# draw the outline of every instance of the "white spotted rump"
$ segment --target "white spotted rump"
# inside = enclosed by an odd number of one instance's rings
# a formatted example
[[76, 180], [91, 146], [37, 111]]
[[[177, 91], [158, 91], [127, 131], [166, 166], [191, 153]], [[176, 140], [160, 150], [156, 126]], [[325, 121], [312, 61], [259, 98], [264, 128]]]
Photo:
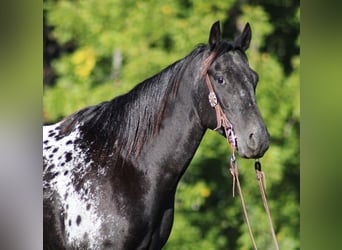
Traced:
[[[97, 249], [100, 242], [104, 241], [101, 231], [104, 223], [114, 225], [120, 223], [111, 216], [106, 216], [106, 213], [98, 213], [99, 206], [101, 206], [101, 199], [107, 198], [105, 193], [101, 190], [97, 182], [91, 178], [84, 178], [84, 175], [87, 173], [93, 162], [90, 160], [86, 161], [86, 153], [79, 148], [75, 141], [80, 138], [79, 126], [75, 126], [75, 129], [67, 136], [59, 136], [60, 130], [60, 123], [43, 127], [43, 158], [44, 162], [43, 177], [44, 199], [48, 199], [52, 200], [56, 196], [62, 207], [62, 212], [61, 216], [64, 218], [65, 238], [66, 244], [76, 247], [80, 247], [81, 242], [87, 242], [88, 249]], [[98, 178], [105, 173], [101, 167], [97, 173]]]

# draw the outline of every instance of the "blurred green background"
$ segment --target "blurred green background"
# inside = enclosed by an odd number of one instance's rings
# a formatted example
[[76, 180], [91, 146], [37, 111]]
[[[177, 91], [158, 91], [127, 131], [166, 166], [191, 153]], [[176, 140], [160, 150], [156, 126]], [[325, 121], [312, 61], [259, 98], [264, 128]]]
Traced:
[[[43, 4], [44, 10], [44, 76], [43, 115], [44, 123], [52, 123], [86, 106], [92, 105], [126, 92], [138, 83], [186, 55], [198, 44], [207, 42], [211, 25], [217, 20], [221, 20], [221, 27], [224, 39], [233, 40], [247, 21], [252, 27], [252, 40], [248, 55], [250, 64], [259, 74], [259, 84], [257, 88], [257, 98], [260, 109], [271, 136], [271, 146], [261, 161], [266, 176], [268, 200], [279, 244], [281, 249], [300, 249], [299, 170], [300, 103], [299, 76], [300, 68], [299, 49], [300, 45], [299, 28], [300, 18], [299, 1], [282, 1], [268, 0], [246, 1], [224, 0], [208, 1], [201, 0], [129, 1], [113, 0], [93, 1], [61, 1], [45, 0]], [[228, 169], [229, 149], [224, 138], [208, 130], [188, 170], [182, 179], [177, 189], [175, 219], [173, 229], [165, 249], [204, 249], [253, 249], [243, 217], [239, 197], [232, 198], [232, 180]], [[253, 161], [238, 158], [241, 183], [255, 238], [259, 249], [274, 249], [270, 232], [255, 177]]]

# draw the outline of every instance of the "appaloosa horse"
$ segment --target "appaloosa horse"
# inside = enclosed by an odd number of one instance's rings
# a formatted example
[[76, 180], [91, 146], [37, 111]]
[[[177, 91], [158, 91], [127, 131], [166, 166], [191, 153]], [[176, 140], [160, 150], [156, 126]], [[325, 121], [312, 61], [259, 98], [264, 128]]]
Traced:
[[[217, 125], [216, 113], [208, 101], [208, 90], [206, 78], [210, 81], [217, 100], [235, 132], [238, 152], [240, 156], [247, 158], [257, 158], [262, 157], [269, 145], [269, 135], [256, 104], [255, 91], [258, 80], [258, 74], [250, 68], [245, 52], [249, 48], [251, 37], [251, 30], [248, 23], [238, 38], [231, 42], [220, 39], [220, 31], [219, 22], [215, 22], [211, 29], [208, 44], [198, 46], [189, 55], [169, 66], [154, 76], [140, 83], [128, 93], [97, 105], [85, 108], [67, 117], [56, 124], [44, 127], [43, 151], [44, 229], [44, 249], [161, 249], [168, 239], [173, 223], [175, 192], [179, 181], [194, 155], [207, 129], [215, 129]], [[218, 132], [225, 136], [225, 130], [218, 128]]]

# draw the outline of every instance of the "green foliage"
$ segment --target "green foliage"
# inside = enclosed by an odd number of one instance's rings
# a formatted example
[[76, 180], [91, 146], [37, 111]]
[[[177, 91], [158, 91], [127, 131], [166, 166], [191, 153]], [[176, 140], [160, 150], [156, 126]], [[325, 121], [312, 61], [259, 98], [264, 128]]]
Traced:
[[[271, 135], [271, 146], [261, 161], [266, 176], [269, 205], [281, 249], [299, 249], [299, 134], [300, 112], [299, 79], [300, 59], [297, 51], [291, 51], [291, 72], [287, 74], [282, 57], [268, 49], [267, 38], [274, 35], [279, 27], [287, 25], [288, 29], [296, 29], [299, 24], [299, 8], [287, 19], [275, 20], [265, 9], [279, 9], [282, 5], [271, 1], [257, 1], [261, 4], [239, 4], [234, 0], [229, 1], [225, 0], [209, 1], [204, 0], [126, 1], [112, 0], [94, 1], [59, 1], [45, 0], [44, 5], [47, 23], [53, 27], [52, 35], [60, 44], [71, 43], [75, 45], [75, 51], [64, 54], [52, 63], [58, 76], [56, 83], [51, 87], [45, 87], [43, 100], [44, 106], [44, 122], [53, 122], [81, 108], [107, 100], [126, 92], [142, 80], [156, 73], [169, 64], [185, 56], [199, 43], [207, 43], [210, 25], [219, 19], [223, 25], [230, 17], [226, 15], [233, 8], [239, 8], [241, 13], [235, 22], [240, 30], [247, 21], [251, 23], [253, 35], [251, 46], [248, 52], [250, 66], [259, 73], [259, 83], [257, 89], [257, 102]], [[188, 170], [182, 179], [177, 190], [175, 220], [173, 230], [165, 249], [251, 249], [251, 244], [238, 197], [232, 198], [232, 179], [228, 170], [229, 148], [224, 138], [212, 131], [208, 130]], [[238, 158], [241, 182], [256, 242], [260, 249], [273, 249], [272, 241], [253, 169], [253, 161]], [[115, 53], [119, 53], [122, 58], [121, 64], [113, 66], [112, 61]], [[299, 36], [290, 38], [284, 43], [291, 43], [299, 46]]]

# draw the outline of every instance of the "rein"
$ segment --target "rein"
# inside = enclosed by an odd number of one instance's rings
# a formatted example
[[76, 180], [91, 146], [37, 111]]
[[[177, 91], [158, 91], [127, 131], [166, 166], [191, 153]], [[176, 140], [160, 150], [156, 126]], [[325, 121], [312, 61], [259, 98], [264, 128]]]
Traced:
[[[215, 108], [217, 121], [217, 127], [213, 130], [216, 130], [222, 127], [224, 128], [225, 133], [227, 141], [230, 146], [231, 157], [230, 160], [230, 172], [233, 178], [233, 188], [232, 186], [233, 197], [235, 197], [235, 182], [237, 185], [238, 191], [244, 215], [245, 220], [254, 249], [257, 250], [256, 243], [252, 232], [250, 223], [241, 188], [239, 178], [238, 167], [237, 162], [235, 156], [235, 147], [238, 151], [237, 138], [235, 135], [234, 130], [232, 125], [229, 121], [218, 102], [217, 97], [214, 90], [208, 74], [206, 69], [208, 69], [208, 64], [211, 63], [214, 56], [210, 55], [204, 62], [202, 68], [201, 76], [205, 75], [205, 81], [207, 85], [209, 92], [208, 98], [210, 103], [211, 107]], [[279, 250], [279, 248], [274, 229], [271, 216], [266, 197], [265, 190], [265, 181], [264, 183], [265, 175], [261, 169], [261, 163], [256, 159], [255, 164], [256, 177], [258, 181], [261, 194], [264, 206], [267, 216], [273, 240], [276, 250]]]

